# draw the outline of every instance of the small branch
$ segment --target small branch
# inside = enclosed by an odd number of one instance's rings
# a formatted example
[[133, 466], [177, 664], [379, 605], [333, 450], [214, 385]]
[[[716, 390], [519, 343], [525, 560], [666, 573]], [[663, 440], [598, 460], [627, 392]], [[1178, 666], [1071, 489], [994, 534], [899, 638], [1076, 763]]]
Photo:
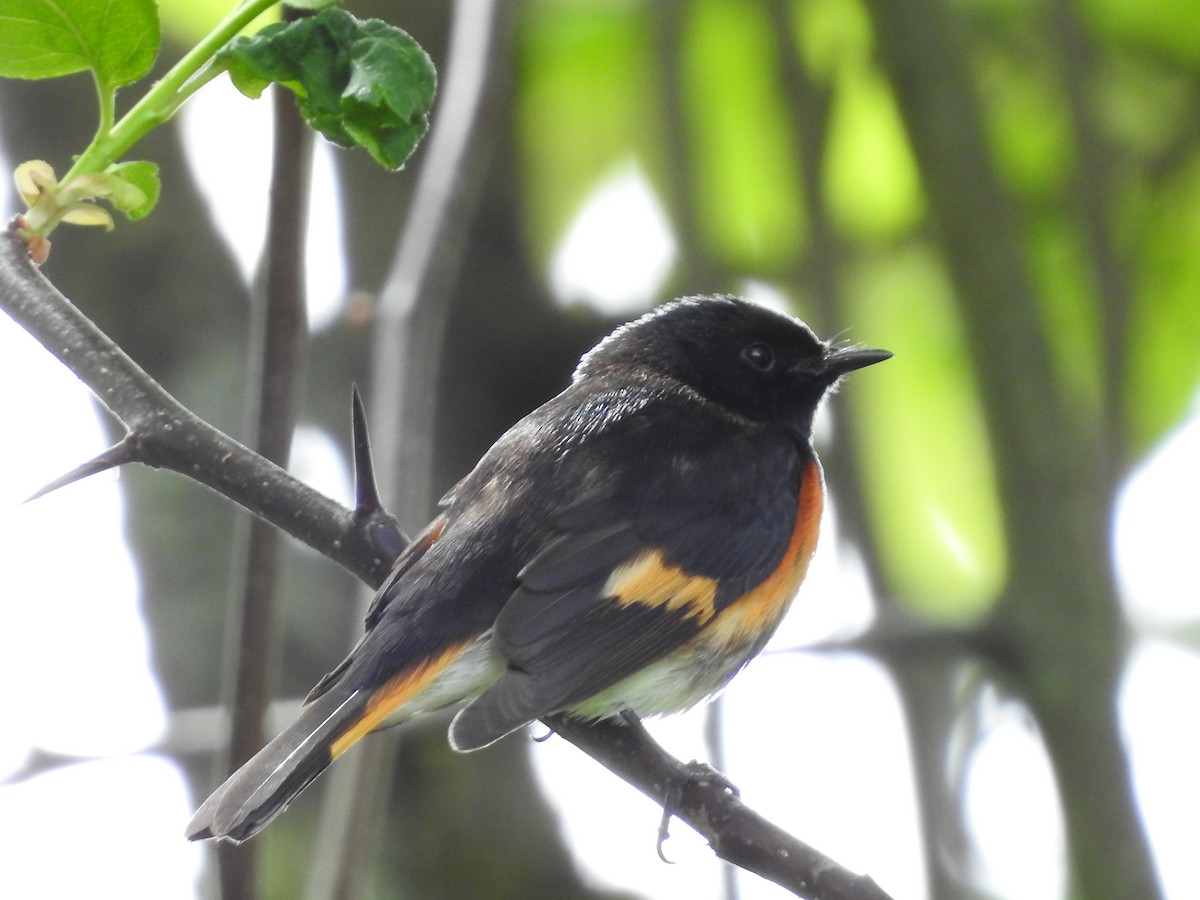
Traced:
[[750, 809], [721, 782], [686, 777], [680, 785], [680, 772], [687, 768], [652, 741], [644, 731], [628, 727], [617, 719], [586, 722], [556, 715], [543, 720], [548, 727], [652, 799], [663, 803], [673, 786], [680, 787], [679, 802], [669, 811], [705, 837], [718, 857], [777, 884], [808, 900], [889, 900], [889, 896], [871, 878], [851, 872]]
[[1126, 454], [1123, 386], [1127, 377], [1127, 336], [1132, 298], [1131, 279], [1114, 242], [1109, 211], [1120, 207], [1114, 202], [1112, 145], [1095, 119], [1092, 100], [1096, 78], [1092, 77], [1094, 49], [1074, 4], [1065, 0], [1055, 0], [1049, 5], [1048, 16], [1068, 110], [1066, 121], [1071, 129], [1077, 164], [1068, 184], [1070, 199], [1094, 277], [1094, 289], [1100, 316], [1100, 378], [1102, 390], [1100, 401], [1108, 475], [1115, 483], [1127, 463]]
[[74, 306], [27, 259], [24, 242], [10, 231], [0, 237], [0, 307], [84, 382], [129, 432], [120, 446], [126, 446], [131, 460], [177, 472], [209, 487], [323, 553], [375, 587], [386, 577], [391, 561], [377, 550], [370, 536], [370, 526], [344, 507], [306, 486], [195, 415], [162, 388]]
[[[209, 486], [341, 564], [372, 585], [379, 585], [391, 562], [378, 556], [360, 517], [319, 494], [191, 413], [160, 387], [57, 291], [26, 258], [22, 241], [8, 233], [0, 239], [0, 306], [84, 381], [131, 430], [126, 442], [139, 451], [132, 457], [148, 465], [171, 469]], [[685, 786], [675, 814], [709, 840], [718, 856], [815, 900], [885, 900], [886, 896], [870, 879], [852, 874], [785, 833], [715, 785], [693, 782]], [[636, 744], [619, 724], [552, 719], [551, 727], [607, 768], [651, 797], [661, 800], [674, 773], [663, 750]]]
[[78, 159], [62, 180], [63, 184], [80, 175], [101, 171], [116, 161], [150, 130], [168, 120], [194, 92], [224, 70], [210, 64], [214, 54], [232, 39], [255, 18], [275, 4], [278, 0], [254, 0], [238, 5], [204, 38], [182, 58], [110, 129], [103, 129], [91, 146]]

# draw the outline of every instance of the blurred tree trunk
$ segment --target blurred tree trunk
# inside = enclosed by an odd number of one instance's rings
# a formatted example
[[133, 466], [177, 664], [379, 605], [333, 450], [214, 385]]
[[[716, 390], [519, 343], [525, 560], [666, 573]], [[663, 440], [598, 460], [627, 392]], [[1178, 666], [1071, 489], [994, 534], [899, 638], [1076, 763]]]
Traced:
[[895, 86], [954, 283], [983, 394], [1006, 514], [1006, 540], [1014, 564], [994, 622], [1001, 664], [1010, 671], [1036, 716], [1056, 773], [1066, 816], [1073, 889], [1086, 898], [1150, 898], [1160, 894], [1135, 799], [1117, 718], [1116, 699], [1127, 640], [1110, 569], [1109, 527], [1116, 484], [1103, 456], [1103, 437], [1076, 415], [1057, 385], [1020, 241], [1017, 211], [1000, 186], [992, 165], [953, 13], [939, 0], [870, 0], [882, 60]]

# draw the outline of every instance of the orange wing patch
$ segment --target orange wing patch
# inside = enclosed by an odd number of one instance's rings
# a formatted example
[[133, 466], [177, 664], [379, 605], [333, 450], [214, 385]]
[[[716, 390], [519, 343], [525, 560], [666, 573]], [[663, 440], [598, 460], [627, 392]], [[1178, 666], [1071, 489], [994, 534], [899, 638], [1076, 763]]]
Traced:
[[823, 477], [819, 464], [811, 460], [805, 470], [799, 494], [796, 523], [783, 559], [766, 580], [726, 608], [714, 626], [712, 636], [715, 640], [737, 644], [751, 640], [765, 629], [773, 630], [788, 608], [803, 581], [816, 548], [823, 505]]
[[614, 570], [604, 585], [603, 594], [616, 600], [623, 605], [639, 604], [651, 607], [663, 607], [671, 611], [683, 611], [686, 618], [697, 618], [701, 624], [708, 622], [715, 614], [714, 602], [718, 586], [717, 580], [688, 574], [684, 570], [665, 561], [660, 550], [647, 550]]
[[464, 651], [472, 642], [468, 641], [450, 647], [439, 656], [433, 657], [391, 678], [380, 688], [376, 690], [368, 703], [362, 716], [330, 746], [331, 760], [335, 760], [360, 739], [372, 731], [400, 707], [405, 702], [415, 696]]

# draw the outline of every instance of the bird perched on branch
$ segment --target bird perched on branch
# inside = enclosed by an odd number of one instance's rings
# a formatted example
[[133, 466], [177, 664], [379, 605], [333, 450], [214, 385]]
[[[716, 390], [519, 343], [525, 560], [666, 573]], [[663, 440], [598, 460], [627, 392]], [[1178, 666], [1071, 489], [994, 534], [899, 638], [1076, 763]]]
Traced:
[[568, 388], [511, 427], [441, 502], [441, 513], [403, 550], [367, 613], [364, 635], [348, 657], [315, 686], [297, 720], [230, 777], [197, 811], [186, 831], [190, 839], [246, 840], [265, 826], [329, 764], [371, 731], [462, 703], [449, 728], [449, 741], [457, 751], [477, 750], [540, 718], [559, 713], [582, 718], [634, 717], [682, 711], [720, 690], [768, 641], [800, 586], [815, 548], [823, 503], [823, 478], [810, 436], [819, 404], [844, 374], [888, 359], [888, 351], [831, 346], [798, 320], [729, 295], [679, 299], [617, 329], [583, 357]]

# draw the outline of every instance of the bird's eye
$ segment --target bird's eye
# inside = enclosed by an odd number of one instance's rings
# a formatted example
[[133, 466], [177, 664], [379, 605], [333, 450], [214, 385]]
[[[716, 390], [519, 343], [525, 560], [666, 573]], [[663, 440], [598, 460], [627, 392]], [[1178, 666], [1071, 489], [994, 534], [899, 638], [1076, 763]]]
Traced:
[[768, 372], [773, 368], [775, 361], [774, 353], [770, 346], [761, 342], [748, 345], [741, 353], [741, 358], [750, 365], [761, 372]]

